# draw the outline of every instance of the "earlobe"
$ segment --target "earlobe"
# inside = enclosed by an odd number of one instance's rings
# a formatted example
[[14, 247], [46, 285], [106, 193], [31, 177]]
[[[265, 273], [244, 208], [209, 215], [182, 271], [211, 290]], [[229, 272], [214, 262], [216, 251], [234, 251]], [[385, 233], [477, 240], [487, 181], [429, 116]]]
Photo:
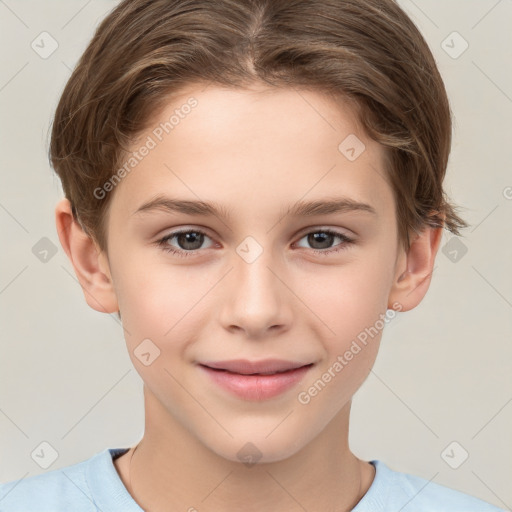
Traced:
[[396, 267], [396, 273], [390, 294], [388, 300], [388, 308], [392, 308], [392, 304], [399, 303], [401, 307], [400, 311], [407, 311], [412, 309], [418, 305], [424, 297], [430, 285], [435, 259], [442, 236], [442, 232], [443, 228], [437, 228], [427, 227], [412, 240], [409, 250], [407, 254], [403, 253], [402, 257]]
[[86, 301], [90, 307], [99, 312], [113, 313], [119, 310], [118, 304], [106, 255], [100, 251], [94, 240], [86, 234], [78, 222], [74, 219], [69, 200], [64, 198], [57, 205], [55, 211], [56, 226], [60, 242], [72, 264], [76, 275], [84, 293]]

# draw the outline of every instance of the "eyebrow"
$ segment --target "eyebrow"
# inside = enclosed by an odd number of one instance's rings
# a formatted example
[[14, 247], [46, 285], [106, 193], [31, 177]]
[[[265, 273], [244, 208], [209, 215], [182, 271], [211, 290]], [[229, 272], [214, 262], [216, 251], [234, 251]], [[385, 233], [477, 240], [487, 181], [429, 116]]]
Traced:
[[[172, 213], [179, 213], [191, 215], [208, 216], [214, 216], [229, 220], [231, 219], [231, 211], [223, 206], [213, 202], [184, 200], [159, 195], [141, 205], [133, 214], [133, 215], [145, 212], [156, 211], [162, 211]], [[290, 215], [294, 217], [309, 217], [317, 215], [323, 215], [350, 212], [367, 212], [377, 216], [376, 208], [366, 203], [357, 201], [347, 197], [334, 197], [321, 200], [307, 201], [299, 201], [282, 213], [282, 218], [286, 215]]]

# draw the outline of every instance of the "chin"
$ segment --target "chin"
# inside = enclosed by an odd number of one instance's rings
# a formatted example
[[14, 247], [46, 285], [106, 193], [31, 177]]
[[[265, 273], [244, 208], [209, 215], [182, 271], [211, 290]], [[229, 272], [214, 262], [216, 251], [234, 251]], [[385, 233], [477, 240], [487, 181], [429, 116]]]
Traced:
[[305, 433], [294, 433], [289, 430], [283, 429], [280, 433], [274, 432], [268, 436], [268, 431], [262, 432], [255, 431], [251, 432], [247, 430], [239, 435], [234, 435], [234, 438], [224, 439], [222, 443], [208, 442], [207, 447], [219, 456], [232, 462], [242, 463], [248, 467], [251, 467], [257, 464], [277, 462], [283, 461], [291, 457], [301, 450], [308, 443], [302, 437]]

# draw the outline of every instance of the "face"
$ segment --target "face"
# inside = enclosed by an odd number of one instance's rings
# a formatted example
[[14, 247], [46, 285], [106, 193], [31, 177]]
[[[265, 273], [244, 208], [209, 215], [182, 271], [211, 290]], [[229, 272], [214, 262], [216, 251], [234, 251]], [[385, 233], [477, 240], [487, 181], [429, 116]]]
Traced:
[[[158, 114], [133, 147], [140, 157], [113, 190], [108, 219], [108, 261], [132, 363], [144, 381], [147, 420], [178, 426], [211, 450], [229, 460], [240, 461], [239, 450], [248, 442], [259, 450], [262, 462], [281, 460], [304, 448], [332, 421], [349, 410], [351, 398], [368, 375], [376, 357], [386, 315], [399, 254], [393, 192], [384, 178], [382, 147], [365, 136], [347, 105], [310, 91], [263, 89], [190, 88]], [[201, 201], [217, 209], [210, 211], [193, 203]], [[265, 363], [259, 368], [234, 360]], [[281, 374], [264, 376], [264, 372], [289, 369]], [[337, 202], [338, 208], [324, 206], [328, 202]], [[274, 367], [268, 359], [282, 360]]]

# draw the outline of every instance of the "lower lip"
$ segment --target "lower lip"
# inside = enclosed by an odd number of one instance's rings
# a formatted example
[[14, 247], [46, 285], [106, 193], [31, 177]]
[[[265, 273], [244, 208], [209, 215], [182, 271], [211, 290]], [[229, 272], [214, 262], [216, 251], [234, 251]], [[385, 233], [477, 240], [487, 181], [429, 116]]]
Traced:
[[198, 366], [209, 375], [211, 379], [221, 387], [227, 390], [242, 399], [258, 401], [269, 399], [281, 394], [298, 384], [313, 365], [304, 366], [296, 369], [271, 375], [246, 375], [217, 370], [201, 365]]

